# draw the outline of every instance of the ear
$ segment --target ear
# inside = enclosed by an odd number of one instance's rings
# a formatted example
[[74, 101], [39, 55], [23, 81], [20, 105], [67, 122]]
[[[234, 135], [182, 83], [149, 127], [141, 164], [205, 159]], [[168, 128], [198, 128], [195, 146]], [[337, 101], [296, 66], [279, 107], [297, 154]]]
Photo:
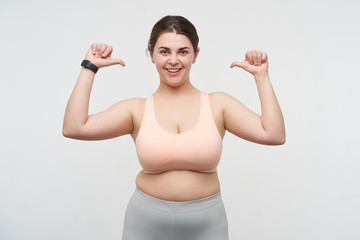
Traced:
[[150, 55], [152, 63], [156, 64], [155, 63], [155, 62], [154, 58], [153, 53], [150, 52]]
[[147, 50], [149, 52], [151, 59], [152, 63], [155, 63], [153, 55], [153, 54], [152, 50], [151, 52], [150, 45]]
[[200, 50], [200, 48], [197, 48], [197, 51], [196, 51], [194, 56], [193, 63], [195, 63]]

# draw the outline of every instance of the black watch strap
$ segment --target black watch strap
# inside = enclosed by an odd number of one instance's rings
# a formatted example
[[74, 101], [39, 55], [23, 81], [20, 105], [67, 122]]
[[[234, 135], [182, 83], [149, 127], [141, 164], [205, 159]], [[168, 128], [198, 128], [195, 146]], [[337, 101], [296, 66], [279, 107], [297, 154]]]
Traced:
[[97, 73], [97, 72], [99, 68], [88, 60], [83, 60], [81, 64], [82, 67], [89, 69], [95, 73]]

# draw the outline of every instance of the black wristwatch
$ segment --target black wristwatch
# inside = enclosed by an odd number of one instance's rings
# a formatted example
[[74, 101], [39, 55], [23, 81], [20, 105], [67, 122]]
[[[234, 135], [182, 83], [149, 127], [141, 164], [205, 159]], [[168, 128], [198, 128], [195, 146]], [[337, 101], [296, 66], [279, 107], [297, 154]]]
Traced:
[[88, 60], [83, 60], [81, 64], [82, 67], [89, 69], [95, 73], [97, 73], [97, 72], [99, 68]]

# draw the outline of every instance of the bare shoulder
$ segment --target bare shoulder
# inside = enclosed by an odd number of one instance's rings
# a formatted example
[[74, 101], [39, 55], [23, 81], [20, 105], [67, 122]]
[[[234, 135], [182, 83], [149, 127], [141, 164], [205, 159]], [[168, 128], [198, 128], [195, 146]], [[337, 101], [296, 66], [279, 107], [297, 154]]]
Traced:
[[144, 98], [136, 97], [132, 97], [134, 98], [130, 98], [123, 100], [119, 101], [113, 105], [115, 108], [119, 108], [126, 109], [130, 112], [137, 111], [142, 108], [145, 104], [146, 99]]
[[219, 106], [224, 107], [228, 104], [232, 102], [236, 99], [230, 95], [224, 92], [211, 92], [213, 93], [209, 93], [209, 98], [211, 102], [212, 105], [214, 106], [221, 107]]
[[127, 102], [127, 104], [136, 105], [140, 105], [145, 103], [146, 99], [147, 98], [136, 97], [132, 97], [134, 98], [131, 98], [123, 100], [125, 102]]
[[210, 104], [211, 102], [212, 107], [216, 112], [220, 112], [226, 117], [229, 113], [232, 114], [236, 112], [238, 113], [242, 113], [246, 108], [238, 99], [224, 92], [214, 92], [209, 94]]
[[134, 98], [130, 98], [122, 101], [127, 102], [125, 103], [133, 108], [137, 108], [138, 107], [140, 108], [144, 106], [145, 104], [146, 98], [136, 97], [132, 97]]
[[143, 112], [145, 106], [146, 98], [135, 97], [131, 98], [130, 98], [119, 101], [114, 104], [108, 109], [104, 112], [108, 112], [109, 115], [117, 117], [118, 117], [122, 122], [124, 118], [126, 118], [133, 123], [131, 124], [136, 126], [140, 121], [141, 121]]
[[233, 98], [232, 96], [227, 93], [218, 91], [210, 93], [209, 92], [209, 96], [212, 98], [218, 99], [220, 100], [222, 99]]
[[118, 103], [114, 104], [119, 106], [119, 108], [126, 108], [126, 109], [131, 115], [134, 121], [136, 122], [139, 117], [141, 118], [145, 106], [146, 98], [137, 97], [133, 97], [133, 98], [126, 99], [118, 102]]

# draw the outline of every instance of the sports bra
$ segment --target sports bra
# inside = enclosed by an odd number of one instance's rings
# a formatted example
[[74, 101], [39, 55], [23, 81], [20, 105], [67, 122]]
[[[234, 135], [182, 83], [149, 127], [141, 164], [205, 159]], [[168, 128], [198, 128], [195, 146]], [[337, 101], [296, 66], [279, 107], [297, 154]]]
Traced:
[[142, 122], [135, 142], [137, 155], [143, 172], [153, 174], [173, 170], [191, 170], [201, 172], [215, 172], [219, 163], [222, 151], [222, 138], [215, 124], [211, 110], [209, 98], [207, 93], [201, 92], [200, 110], [197, 122], [192, 128], [181, 133], [173, 133], [164, 129], [158, 124], [155, 113], [154, 102], [154, 96], [152, 95], [146, 99]]

